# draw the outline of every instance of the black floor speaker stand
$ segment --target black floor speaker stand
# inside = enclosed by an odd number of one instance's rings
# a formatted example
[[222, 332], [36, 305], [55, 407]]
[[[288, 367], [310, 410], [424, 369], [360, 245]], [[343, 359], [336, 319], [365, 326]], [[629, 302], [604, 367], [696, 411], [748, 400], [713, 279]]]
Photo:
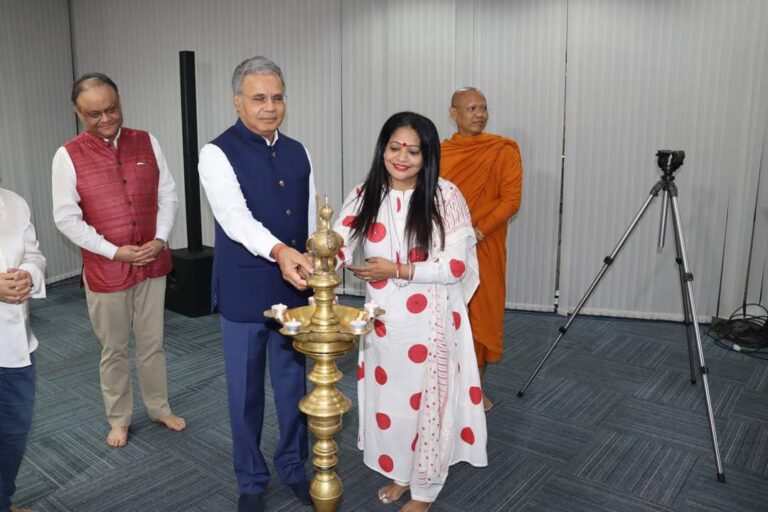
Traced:
[[194, 52], [190, 51], [179, 51], [181, 95], [182, 131], [187, 238], [188, 248], [172, 250], [174, 269], [168, 277], [166, 291], [166, 309], [191, 317], [203, 316], [211, 313], [211, 279], [213, 259], [213, 248], [202, 245], [200, 198], [199, 178], [197, 172], [198, 156]]

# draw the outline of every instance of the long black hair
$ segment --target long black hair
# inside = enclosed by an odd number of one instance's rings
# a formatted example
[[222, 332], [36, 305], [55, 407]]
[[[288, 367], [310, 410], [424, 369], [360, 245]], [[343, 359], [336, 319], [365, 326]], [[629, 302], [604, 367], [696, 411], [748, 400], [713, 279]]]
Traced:
[[414, 130], [418, 136], [422, 157], [422, 168], [417, 177], [417, 183], [411, 198], [405, 228], [405, 239], [408, 246], [421, 248], [428, 254], [433, 243], [433, 225], [437, 227], [440, 237], [440, 247], [444, 246], [444, 229], [443, 220], [438, 209], [439, 193], [438, 184], [440, 161], [440, 143], [437, 130], [432, 120], [413, 112], [400, 112], [393, 115], [385, 122], [378, 137], [370, 170], [361, 190], [362, 204], [357, 214], [351, 237], [362, 240], [375, 223], [383, 200], [390, 188], [390, 177], [384, 162], [384, 153], [392, 135], [399, 128], [408, 127]]

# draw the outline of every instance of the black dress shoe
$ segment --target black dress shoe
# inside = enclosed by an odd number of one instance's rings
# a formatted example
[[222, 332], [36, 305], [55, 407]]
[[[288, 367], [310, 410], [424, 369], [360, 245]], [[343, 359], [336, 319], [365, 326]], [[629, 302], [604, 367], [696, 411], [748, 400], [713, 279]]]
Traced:
[[265, 512], [265, 507], [262, 494], [249, 494], [241, 493], [238, 502], [238, 512]]
[[292, 490], [299, 501], [303, 504], [308, 506], [313, 505], [309, 490], [309, 481], [304, 481], [292, 484], [287, 484]]

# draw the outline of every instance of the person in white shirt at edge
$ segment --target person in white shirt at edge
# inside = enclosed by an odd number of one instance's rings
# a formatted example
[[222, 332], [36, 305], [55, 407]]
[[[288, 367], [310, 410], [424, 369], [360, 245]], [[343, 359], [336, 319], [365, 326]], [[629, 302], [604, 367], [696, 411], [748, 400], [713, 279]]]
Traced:
[[34, 401], [35, 379], [35, 359], [34, 355], [38, 342], [30, 327], [28, 298], [45, 298], [45, 259], [39, 247], [27, 203], [14, 192], [0, 188], [0, 512], [22, 512], [26, 510], [13, 506], [10, 500], [16, 489], [15, 482], [25, 449], [27, 437], [31, 424]]
[[308, 453], [306, 418], [297, 407], [306, 390], [304, 356], [294, 351], [290, 340], [278, 332], [279, 325], [266, 319], [262, 313], [278, 302], [290, 308], [307, 304], [306, 282], [304, 278], [312, 269], [311, 259], [297, 250], [303, 247], [309, 233], [315, 230], [315, 190], [313, 172], [308, 153], [302, 144], [278, 131], [285, 114], [285, 82], [280, 68], [266, 57], [253, 57], [242, 62], [235, 70], [232, 80], [234, 106], [239, 116], [235, 124], [201, 149], [199, 163], [200, 178], [216, 220], [212, 291], [212, 307], [220, 312], [233, 444], [233, 461], [240, 493], [238, 512], [259, 512], [264, 510], [263, 496], [270, 476], [260, 445], [264, 409], [265, 361], [268, 357], [280, 432], [273, 458], [278, 475], [303, 504], [312, 505], [304, 467]]
[[110, 429], [106, 443], [113, 448], [126, 446], [133, 409], [130, 363], [128, 347], [131, 330], [135, 333], [136, 363], [142, 397], [150, 419], [176, 431], [184, 430], [186, 422], [172, 413], [168, 401], [165, 355], [163, 349], [163, 319], [166, 278], [173, 265], [167, 243], [173, 224], [177, 202], [175, 186], [157, 140], [148, 132], [122, 127], [122, 112], [117, 86], [109, 77], [100, 73], [89, 73], [79, 78], [73, 85], [71, 100], [85, 131], [59, 148], [53, 157], [52, 172], [53, 215], [57, 228], [81, 250], [83, 261], [83, 277], [90, 320], [95, 334], [102, 346], [100, 369], [101, 388]]

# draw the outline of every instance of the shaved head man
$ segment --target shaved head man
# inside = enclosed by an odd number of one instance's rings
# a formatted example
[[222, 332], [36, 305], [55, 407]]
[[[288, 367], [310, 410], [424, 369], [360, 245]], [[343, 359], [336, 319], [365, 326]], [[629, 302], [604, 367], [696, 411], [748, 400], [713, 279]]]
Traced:
[[482, 92], [472, 87], [468, 87], [457, 90], [453, 93], [449, 113], [451, 117], [456, 124], [458, 134], [465, 136], [472, 136], [481, 134], [485, 128], [488, 120], [488, 111], [486, 99]]
[[[520, 208], [522, 185], [522, 165], [518, 144], [510, 138], [484, 132], [489, 117], [487, 99], [481, 91], [473, 87], [457, 89], [452, 95], [449, 115], [456, 125], [457, 132], [441, 144], [441, 176], [457, 185], [467, 201], [478, 241], [477, 250], [480, 272], [480, 284], [469, 305], [469, 311], [478, 365], [482, 379], [488, 363], [498, 362], [502, 358], [503, 344], [503, 326], [506, 292], [506, 244], [507, 222]], [[492, 401], [483, 393], [484, 406], [487, 412], [493, 407]]]

